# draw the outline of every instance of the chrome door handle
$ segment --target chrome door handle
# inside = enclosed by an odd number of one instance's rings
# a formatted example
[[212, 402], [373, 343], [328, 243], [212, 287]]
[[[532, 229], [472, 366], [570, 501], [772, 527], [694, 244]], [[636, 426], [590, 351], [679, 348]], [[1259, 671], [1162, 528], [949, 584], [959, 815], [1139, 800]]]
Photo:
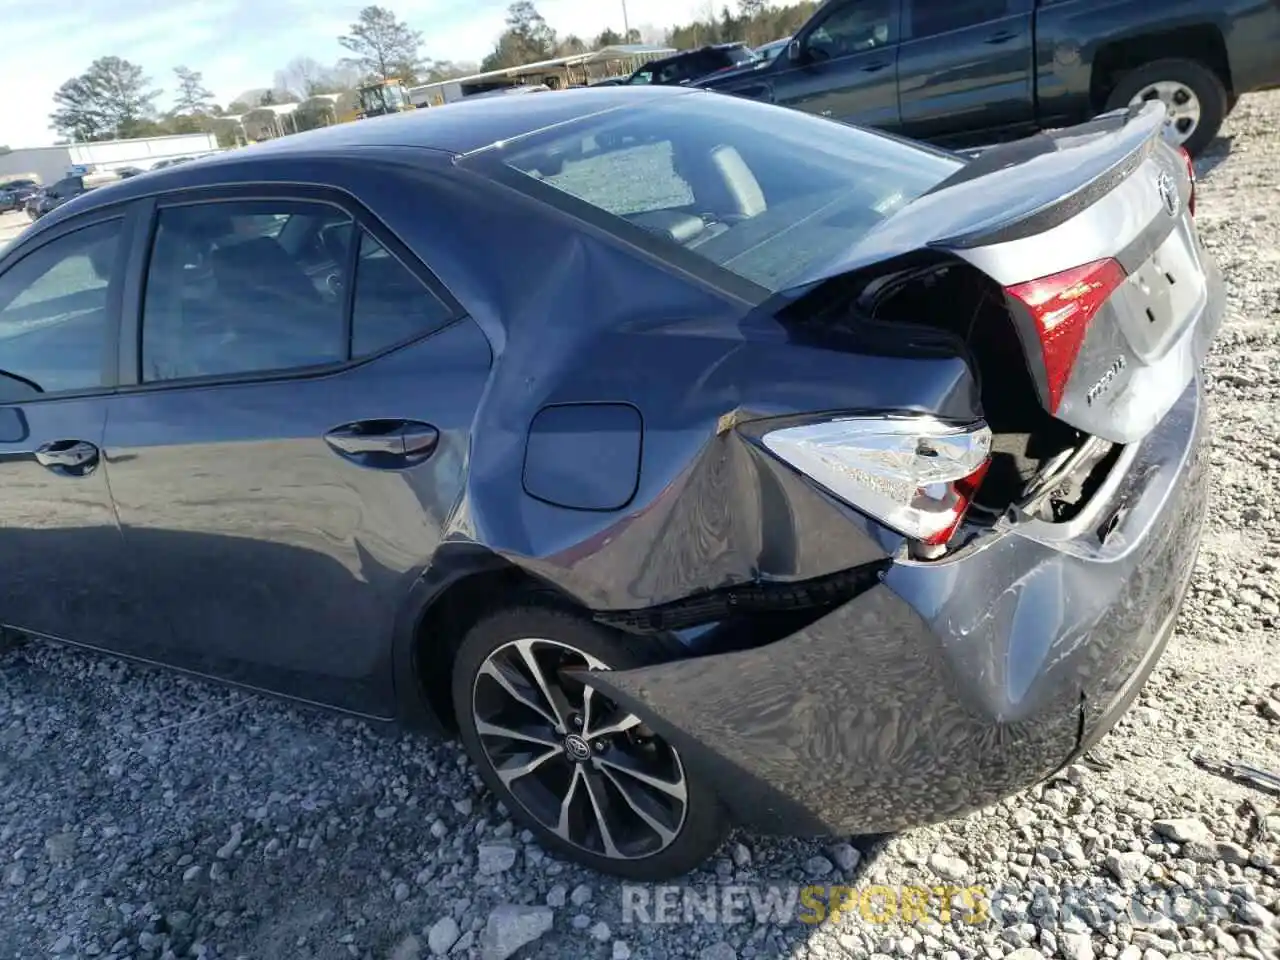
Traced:
[[325, 437], [330, 446], [341, 452], [355, 455], [375, 453], [404, 455], [405, 449], [403, 437], [398, 433], [379, 435], [368, 435], [331, 433]]
[[336, 427], [324, 435], [326, 443], [340, 455], [362, 466], [385, 469], [400, 469], [421, 463], [433, 455], [439, 440], [439, 431], [430, 424], [410, 420], [387, 419], [357, 421]]
[[87, 472], [97, 465], [100, 453], [97, 446], [87, 441], [69, 440], [60, 440], [44, 444], [35, 451], [35, 459], [43, 466], [53, 469], [57, 472], [75, 474]]

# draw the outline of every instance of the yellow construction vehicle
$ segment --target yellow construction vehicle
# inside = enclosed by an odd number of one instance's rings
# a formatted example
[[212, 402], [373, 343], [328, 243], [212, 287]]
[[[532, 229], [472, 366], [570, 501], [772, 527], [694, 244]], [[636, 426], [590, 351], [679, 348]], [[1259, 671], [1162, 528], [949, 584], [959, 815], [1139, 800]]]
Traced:
[[398, 78], [363, 85], [355, 92], [352, 102], [345, 105], [345, 109], [340, 109], [338, 119], [342, 122], [400, 112], [414, 109], [405, 84]]

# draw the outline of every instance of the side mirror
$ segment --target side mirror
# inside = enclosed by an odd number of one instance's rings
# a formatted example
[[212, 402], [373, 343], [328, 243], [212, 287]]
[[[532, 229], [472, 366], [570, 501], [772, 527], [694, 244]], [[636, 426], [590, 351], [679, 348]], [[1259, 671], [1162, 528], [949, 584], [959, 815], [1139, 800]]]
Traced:
[[800, 63], [803, 59], [803, 48], [800, 40], [792, 40], [789, 44], [787, 50], [787, 56], [789, 61], [793, 63]]
[[[23, 402], [38, 398], [42, 392], [38, 385], [20, 376], [0, 371], [0, 404]], [[0, 407], [0, 441], [9, 442], [26, 439], [26, 422], [21, 411], [10, 407]]]

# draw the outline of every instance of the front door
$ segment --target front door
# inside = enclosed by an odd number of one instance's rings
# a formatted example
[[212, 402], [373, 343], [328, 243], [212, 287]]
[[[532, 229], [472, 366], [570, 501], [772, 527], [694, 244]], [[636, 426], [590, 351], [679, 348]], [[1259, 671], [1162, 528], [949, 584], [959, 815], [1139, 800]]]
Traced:
[[113, 508], [102, 457], [106, 394], [111, 385], [126, 232], [124, 218], [111, 218], [62, 233], [26, 253], [0, 273], [0, 624], [29, 632], [85, 643], [108, 645], [135, 624], [122, 573], [126, 559]]
[[393, 618], [438, 542], [441, 526], [461, 490], [467, 432], [487, 376], [491, 353], [481, 332], [424, 284], [420, 268], [389, 238], [377, 239], [340, 206], [309, 200], [228, 200], [160, 208], [139, 323], [136, 380], [111, 401], [105, 439], [109, 476], [124, 536], [144, 573], [145, 590], [167, 613], [173, 629], [164, 658], [199, 672], [375, 715], [390, 715], [389, 660]]
[[895, 129], [899, 122], [897, 83], [897, 32], [898, 0], [847, 0], [842, 4], [833, 5], [823, 18], [814, 20], [798, 38], [795, 48], [798, 55], [794, 60], [788, 52], [771, 72], [772, 99], [779, 104], [835, 119], [886, 129]]

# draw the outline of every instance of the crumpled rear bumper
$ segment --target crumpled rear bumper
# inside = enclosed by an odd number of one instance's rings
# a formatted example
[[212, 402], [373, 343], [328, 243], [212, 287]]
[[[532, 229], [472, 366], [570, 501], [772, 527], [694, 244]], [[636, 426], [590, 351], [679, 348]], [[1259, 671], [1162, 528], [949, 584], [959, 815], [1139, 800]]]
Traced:
[[1111, 728], [1145, 681], [1172, 632], [1173, 619], [1192, 574], [1207, 494], [1199, 379], [1146, 439], [1130, 448], [1086, 513], [1070, 526], [1028, 523], [937, 564], [894, 563], [878, 584], [798, 633], [759, 648], [598, 675], [592, 682], [639, 714], [710, 778], [739, 822], [757, 829], [792, 834], [889, 832], [961, 815], [1035, 783], [1070, 761]]

